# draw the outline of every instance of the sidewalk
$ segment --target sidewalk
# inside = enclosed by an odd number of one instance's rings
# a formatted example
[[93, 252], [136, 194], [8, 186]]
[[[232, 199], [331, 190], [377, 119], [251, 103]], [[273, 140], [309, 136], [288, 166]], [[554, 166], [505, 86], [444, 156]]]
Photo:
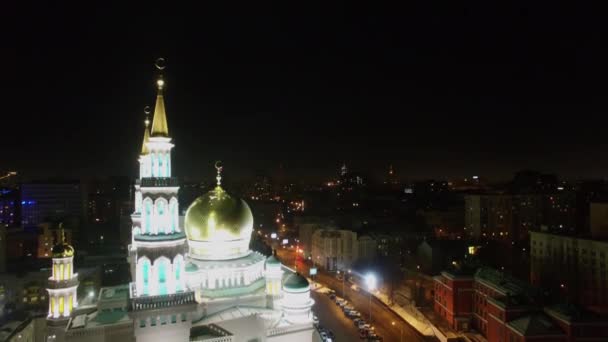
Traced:
[[424, 316], [420, 317], [419, 313], [413, 312], [397, 304], [390, 305], [389, 302], [388, 297], [384, 294], [378, 291], [372, 294], [379, 300], [392, 310], [423, 335], [426, 336], [435, 336], [432, 325], [428, 321]]
[[[487, 342], [487, 340], [482, 336], [476, 333], [458, 333], [448, 326], [446, 322], [441, 319], [435, 319], [434, 315], [426, 315], [416, 309], [398, 305], [399, 304], [389, 304], [388, 296], [377, 290], [373, 295], [413, 327], [424, 336], [435, 337], [441, 341], [446, 341], [460, 337], [468, 338], [468, 340], [482, 342]], [[428, 316], [432, 317], [430, 320]]]

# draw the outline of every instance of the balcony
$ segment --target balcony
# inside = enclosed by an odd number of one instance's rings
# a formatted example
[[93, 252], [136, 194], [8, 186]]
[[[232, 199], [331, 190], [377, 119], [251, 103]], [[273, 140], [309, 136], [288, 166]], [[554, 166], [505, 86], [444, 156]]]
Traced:
[[148, 178], [142, 178], [141, 181], [141, 187], [177, 187], [179, 186], [177, 178], [169, 177], [165, 177], [157, 178], [152, 177]]
[[49, 277], [48, 286], [49, 289], [57, 289], [68, 288], [79, 285], [78, 276], [78, 275], [79, 274], [75, 273], [72, 279], [64, 280], [56, 280], [52, 277]]
[[136, 297], [135, 283], [131, 283], [131, 306], [133, 311], [139, 311], [156, 309], [169, 308], [181, 305], [196, 304], [194, 291], [180, 292], [172, 294], [148, 296]]

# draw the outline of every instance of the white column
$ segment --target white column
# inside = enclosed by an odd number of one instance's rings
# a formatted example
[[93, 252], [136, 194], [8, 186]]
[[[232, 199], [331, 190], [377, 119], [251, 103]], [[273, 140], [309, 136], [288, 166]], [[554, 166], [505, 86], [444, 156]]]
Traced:
[[53, 316], [56, 318], [58, 318], [60, 316], [59, 309], [59, 298], [58, 296], [54, 296], [55, 300], [55, 304]]

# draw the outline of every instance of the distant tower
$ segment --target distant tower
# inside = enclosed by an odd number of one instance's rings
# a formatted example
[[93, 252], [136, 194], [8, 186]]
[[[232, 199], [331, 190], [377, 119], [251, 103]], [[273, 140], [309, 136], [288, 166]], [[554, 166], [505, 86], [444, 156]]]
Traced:
[[344, 176], [348, 173], [348, 169], [346, 165], [346, 163], [344, 163], [341, 168], [340, 171], [340, 176]]
[[388, 169], [387, 176], [385, 183], [385, 184], [389, 184], [394, 185], [398, 183], [396, 173], [394, 169], [392, 164], [390, 164]]
[[60, 325], [67, 322], [73, 309], [78, 306], [77, 296], [78, 276], [74, 271], [73, 266], [74, 248], [65, 241], [65, 236], [62, 224], [60, 224], [60, 237], [58, 242], [52, 249], [52, 274], [48, 281], [49, 307], [47, 320], [52, 321]]
[[282, 268], [281, 262], [277, 259], [274, 250], [272, 255], [266, 259], [265, 266], [266, 294], [268, 299], [267, 303], [268, 303], [269, 308], [277, 308], [275, 303], [279, 298], [281, 294], [281, 282], [283, 273]]

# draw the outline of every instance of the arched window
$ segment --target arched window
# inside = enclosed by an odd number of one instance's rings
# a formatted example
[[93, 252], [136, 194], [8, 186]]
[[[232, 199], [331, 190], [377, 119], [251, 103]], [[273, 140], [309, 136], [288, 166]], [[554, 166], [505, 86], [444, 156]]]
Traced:
[[159, 171], [159, 176], [162, 177], [166, 177], [165, 162], [165, 155], [164, 153], [160, 153], [158, 157], [158, 159], [159, 167], [158, 165]]
[[142, 207], [141, 209], [142, 203], [142, 195], [140, 191], [138, 191], [136, 192], [135, 201], [135, 212], [140, 213], [141, 213]]
[[158, 229], [157, 233], [169, 233], [170, 227], [169, 222], [168, 207], [167, 200], [163, 198], [158, 198], [155, 203], [156, 209], [156, 217], [157, 229]]
[[155, 260], [154, 265], [156, 269], [156, 273], [158, 278], [158, 294], [164, 295], [168, 293], [168, 289], [167, 287], [169, 279], [169, 267], [170, 261], [165, 257], [161, 257]]
[[177, 255], [174, 259], [173, 264], [173, 268], [175, 277], [176, 291], [181, 291], [183, 290], [182, 286], [182, 282], [181, 278], [182, 278], [183, 263], [184, 263], [182, 255]]
[[136, 280], [141, 283], [142, 292], [146, 295], [149, 294], [150, 287], [149, 286], [150, 281], [151, 265], [149, 259], [145, 258], [141, 258], [139, 262], [141, 271], [141, 279]]
[[151, 225], [152, 213], [152, 201], [149, 197], [144, 200], [144, 229], [144, 234], [150, 234], [152, 229]]
[[167, 177], [171, 177], [171, 158], [170, 153], [167, 153], [166, 162], [167, 173]]
[[179, 220], [177, 209], [178, 204], [177, 202], [177, 198], [173, 197], [170, 202], [170, 223], [171, 227], [170, 232], [172, 233], [178, 231], [179, 231], [178, 226], [178, 218]]

